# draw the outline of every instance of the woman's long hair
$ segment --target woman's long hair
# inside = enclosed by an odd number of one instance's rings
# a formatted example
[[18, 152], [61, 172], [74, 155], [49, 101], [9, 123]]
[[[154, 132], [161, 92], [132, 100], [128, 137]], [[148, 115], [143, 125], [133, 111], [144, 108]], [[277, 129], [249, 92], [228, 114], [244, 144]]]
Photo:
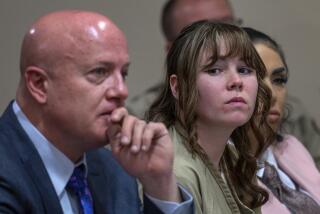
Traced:
[[[258, 186], [256, 182], [257, 158], [262, 152], [273, 140], [273, 133], [271, 128], [267, 124], [265, 119], [270, 107], [270, 103], [271, 93], [267, 86], [262, 81], [266, 73], [266, 69], [263, 63], [251, 42], [248, 36], [241, 28], [228, 24], [205, 21], [199, 21], [185, 28], [174, 42], [166, 58], [166, 77], [163, 89], [146, 114], [147, 120], [163, 122], [167, 127], [174, 126], [183, 139], [188, 150], [194, 155], [198, 155], [206, 164], [210, 163], [208, 156], [199, 144], [196, 129], [198, 94], [196, 81], [201, 59], [204, 53], [210, 53], [212, 66], [220, 57], [238, 57], [256, 71], [258, 86], [257, 98], [255, 108], [252, 117], [248, 122], [234, 130], [231, 137], [238, 154], [237, 160], [227, 146], [222, 157], [226, 160], [228, 174], [240, 200], [250, 208], [255, 208], [260, 206], [268, 200], [268, 194], [265, 190]], [[170, 86], [170, 76], [174, 74], [177, 76], [178, 82], [177, 86], [178, 98], [173, 97]], [[228, 50], [224, 56], [218, 55], [222, 42]], [[258, 146], [248, 138], [250, 129], [258, 141]]]
[[[280, 45], [272, 38], [266, 34], [260, 31], [247, 27], [243, 27], [243, 29], [248, 35], [254, 45], [259, 44], [266, 45], [264, 46], [268, 47], [273, 50], [279, 55], [281, 60], [284, 65], [284, 67], [288, 73], [289, 75], [289, 69], [286, 60], [285, 55]], [[282, 128], [282, 124], [286, 122], [286, 121], [289, 117], [290, 113], [290, 108], [292, 108], [293, 107], [288, 105], [290, 104], [286, 104], [284, 111], [284, 118], [283, 116], [279, 129], [275, 132], [277, 132], [276, 141], [280, 143], [283, 139], [283, 134], [285, 131], [283, 127]]]

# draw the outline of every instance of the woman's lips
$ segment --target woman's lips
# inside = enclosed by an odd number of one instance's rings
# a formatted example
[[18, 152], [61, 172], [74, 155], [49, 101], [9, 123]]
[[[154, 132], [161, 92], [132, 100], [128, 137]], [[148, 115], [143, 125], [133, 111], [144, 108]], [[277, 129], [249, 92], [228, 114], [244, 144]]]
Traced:
[[245, 100], [241, 97], [234, 97], [225, 103], [228, 103], [226, 104], [235, 103], [242, 103], [246, 104]]
[[272, 110], [271, 110], [268, 115], [268, 118], [269, 122], [274, 123], [274, 122], [278, 122], [280, 119], [280, 113], [278, 111]]
[[230, 107], [242, 108], [247, 105], [246, 101], [241, 97], [233, 97], [232, 99], [228, 100], [225, 104]]

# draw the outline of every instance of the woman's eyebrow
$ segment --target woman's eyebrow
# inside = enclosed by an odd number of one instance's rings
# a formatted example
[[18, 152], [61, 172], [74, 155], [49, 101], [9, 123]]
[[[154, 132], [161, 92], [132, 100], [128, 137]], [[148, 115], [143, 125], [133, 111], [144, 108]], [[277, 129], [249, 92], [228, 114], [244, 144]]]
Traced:
[[286, 67], [277, 67], [279, 68], [275, 68], [272, 72], [273, 75], [282, 74], [283, 73], [287, 74], [289, 72], [284, 68]]

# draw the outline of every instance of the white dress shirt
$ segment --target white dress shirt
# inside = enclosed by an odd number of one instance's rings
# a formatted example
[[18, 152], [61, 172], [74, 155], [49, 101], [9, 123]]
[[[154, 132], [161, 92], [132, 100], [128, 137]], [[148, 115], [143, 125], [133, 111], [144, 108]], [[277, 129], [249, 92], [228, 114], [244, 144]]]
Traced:
[[[296, 186], [287, 174], [279, 168], [277, 162], [273, 153], [272, 150], [271, 146], [269, 146], [265, 152], [263, 154], [260, 160], [262, 162], [266, 161], [267, 162], [271, 165], [275, 167], [276, 170], [279, 175], [281, 182], [292, 189], [296, 190]], [[265, 168], [263, 167], [257, 171], [257, 176], [261, 178], [263, 177], [264, 172]]]

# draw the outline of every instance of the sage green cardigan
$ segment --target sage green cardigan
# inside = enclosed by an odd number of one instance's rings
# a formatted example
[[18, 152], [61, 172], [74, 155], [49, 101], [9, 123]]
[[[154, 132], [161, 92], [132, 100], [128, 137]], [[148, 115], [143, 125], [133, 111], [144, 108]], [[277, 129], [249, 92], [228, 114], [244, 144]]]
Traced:
[[170, 129], [170, 134], [174, 143], [175, 151], [174, 170], [179, 184], [181, 185], [192, 193], [194, 200], [196, 214], [248, 214], [261, 213], [259, 209], [254, 211], [245, 206], [232, 191], [218, 171], [211, 167], [206, 166], [199, 156], [192, 156], [183, 143], [180, 136], [172, 126]]

